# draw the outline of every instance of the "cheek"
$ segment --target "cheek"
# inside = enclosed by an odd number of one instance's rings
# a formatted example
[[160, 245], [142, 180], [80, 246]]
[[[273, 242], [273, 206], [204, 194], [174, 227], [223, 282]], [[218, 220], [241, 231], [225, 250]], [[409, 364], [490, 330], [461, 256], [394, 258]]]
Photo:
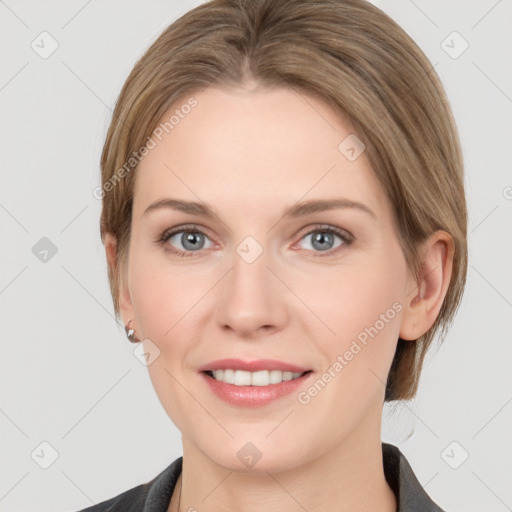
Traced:
[[[366, 413], [371, 404], [381, 403], [389, 370], [394, 354], [399, 333], [402, 305], [400, 301], [400, 275], [392, 272], [371, 271], [367, 269], [352, 273], [331, 280], [324, 288], [326, 295], [316, 294], [314, 310], [336, 335], [330, 334], [321, 323], [313, 334], [317, 351], [322, 352], [323, 366], [319, 372], [318, 379], [327, 384], [315, 384], [301, 395], [302, 403], [311, 402], [304, 410], [314, 411], [317, 416], [327, 415], [325, 419], [335, 417], [335, 427], [340, 431], [344, 429], [350, 430]], [[314, 317], [306, 324], [319, 323]], [[346, 410], [351, 410], [351, 415], [347, 417]]]
[[372, 393], [381, 389], [385, 382], [394, 353], [399, 334], [405, 276], [405, 270], [400, 264], [400, 259], [394, 261], [383, 258], [377, 263], [354, 266], [350, 269], [332, 273], [331, 278], [323, 280], [321, 287], [311, 288], [308, 297], [312, 310], [316, 312], [325, 325], [320, 324], [317, 319], [313, 318], [319, 326], [315, 328], [314, 340], [328, 362], [326, 367], [339, 363], [333, 371], [338, 375], [344, 374], [337, 384], [357, 389], [362, 393]]
[[157, 254], [135, 250], [130, 256], [130, 291], [131, 299], [139, 321], [139, 326], [144, 337], [151, 338], [163, 349], [168, 339], [172, 338], [180, 325], [180, 319], [185, 315], [192, 304], [197, 301], [193, 296], [197, 295], [192, 286], [186, 285], [191, 275], [186, 276], [176, 267], [172, 268], [166, 263], [165, 258]]
[[131, 275], [130, 288], [132, 300], [143, 336], [150, 339], [158, 348], [159, 354], [148, 367], [148, 372], [157, 395], [164, 409], [179, 429], [186, 431], [191, 428], [186, 424], [187, 416], [182, 414], [190, 405], [190, 396], [184, 390], [183, 386], [187, 378], [183, 372], [185, 363], [194, 335], [191, 329], [197, 329], [197, 314], [200, 304], [194, 306], [205, 292], [189, 280], [193, 273], [184, 274], [178, 267], [165, 264], [164, 257], [157, 258], [151, 255], [138, 255], [134, 252], [131, 262]]
[[391, 308], [388, 315], [392, 321], [395, 317], [397, 307], [393, 308], [395, 302], [401, 300], [404, 280], [401, 270], [389, 268], [385, 271], [368, 265], [360, 265], [334, 270], [322, 277], [316, 276], [307, 283], [300, 292], [305, 302], [335, 334], [341, 340], [350, 339], [379, 320], [381, 314], [385, 314]]

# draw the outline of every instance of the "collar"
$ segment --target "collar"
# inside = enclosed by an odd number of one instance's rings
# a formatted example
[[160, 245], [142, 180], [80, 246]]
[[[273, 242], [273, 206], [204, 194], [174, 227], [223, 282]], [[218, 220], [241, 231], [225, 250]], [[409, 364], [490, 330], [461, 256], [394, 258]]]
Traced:
[[384, 472], [386, 480], [393, 491], [397, 499], [397, 512], [444, 512], [428, 495], [416, 477], [411, 467], [403, 453], [396, 446], [386, 443], [382, 443]]

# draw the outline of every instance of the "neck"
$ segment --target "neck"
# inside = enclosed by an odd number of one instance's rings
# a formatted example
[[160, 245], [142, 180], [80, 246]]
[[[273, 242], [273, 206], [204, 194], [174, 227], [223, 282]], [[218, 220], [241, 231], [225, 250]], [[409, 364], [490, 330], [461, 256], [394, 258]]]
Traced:
[[[363, 421], [351, 434], [335, 446], [327, 448], [323, 453], [292, 468], [279, 471], [240, 472], [223, 467], [213, 461], [187, 439], [183, 437], [183, 462], [182, 471], [175, 488], [168, 512], [182, 512], [192, 510], [204, 512], [220, 512], [238, 510], [246, 512], [272, 511], [299, 512], [306, 510], [321, 510], [325, 512], [352, 512], [356, 510], [363, 512], [397, 512], [397, 501], [384, 476], [379, 415], [378, 430], [372, 428], [370, 433]], [[376, 425], [373, 417], [367, 425]]]

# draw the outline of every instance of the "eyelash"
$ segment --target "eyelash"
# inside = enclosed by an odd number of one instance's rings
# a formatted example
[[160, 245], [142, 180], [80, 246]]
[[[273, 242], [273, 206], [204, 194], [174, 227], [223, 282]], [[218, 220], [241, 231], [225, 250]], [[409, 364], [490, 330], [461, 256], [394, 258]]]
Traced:
[[[351, 245], [354, 241], [354, 237], [343, 230], [330, 225], [318, 225], [313, 227], [310, 231], [304, 234], [300, 239], [301, 240], [308, 235], [310, 235], [315, 232], [329, 233], [337, 235], [343, 242], [343, 244], [335, 248], [328, 251], [313, 251], [313, 257], [325, 257], [335, 253], [342, 247]], [[180, 257], [187, 257], [194, 256], [197, 251], [182, 251], [174, 248], [170, 249], [171, 246], [167, 243], [170, 238], [175, 235], [182, 232], [199, 233], [209, 238], [208, 234], [194, 225], [185, 225], [176, 230], [166, 231], [157, 239], [157, 243], [163, 246], [164, 250]]]

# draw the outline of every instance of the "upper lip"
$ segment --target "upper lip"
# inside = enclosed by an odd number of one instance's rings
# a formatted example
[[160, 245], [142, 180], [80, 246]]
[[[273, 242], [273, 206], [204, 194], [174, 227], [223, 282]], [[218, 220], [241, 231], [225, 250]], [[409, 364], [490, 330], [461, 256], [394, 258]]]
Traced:
[[273, 359], [262, 359], [250, 361], [245, 361], [233, 358], [227, 358], [229, 359], [224, 359], [213, 361], [199, 368], [199, 371], [210, 371], [222, 369], [227, 369], [242, 370], [252, 372], [264, 370], [276, 370], [293, 372], [298, 373], [298, 372], [302, 373], [310, 370], [296, 365]]

